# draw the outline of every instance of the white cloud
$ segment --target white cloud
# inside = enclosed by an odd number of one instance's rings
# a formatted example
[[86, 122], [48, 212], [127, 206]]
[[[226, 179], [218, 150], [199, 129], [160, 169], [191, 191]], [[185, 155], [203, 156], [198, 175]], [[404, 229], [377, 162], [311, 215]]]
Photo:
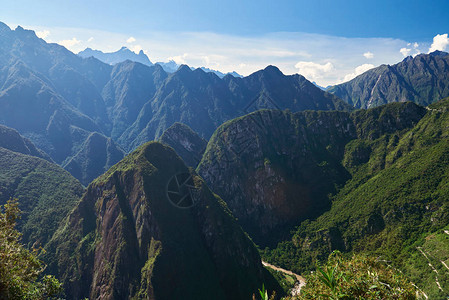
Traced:
[[81, 41], [74, 37], [72, 39], [59, 41], [58, 43], [63, 46], [70, 50], [71, 50], [72, 47], [78, 44], [80, 44]]
[[40, 31], [36, 31], [36, 36], [42, 39], [44, 39], [50, 35], [50, 31], [48, 30], [44, 30]]
[[363, 55], [364, 57], [368, 59], [372, 59], [374, 56], [374, 54], [373, 53], [368, 51], [369, 52], [365, 52]]
[[299, 71], [299, 73], [310, 80], [315, 81], [318, 79], [323, 78], [324, 75], [334, 70], [334, 65], [330, 62], [324, 63], [326, 64], [321, 64], [309, 61], [299, 61], [299, 62], [295, 64], [295, 66]]
[[[146, 31], [144, 35], [131, 44], [125, 44], [133, 51], [139, 52], [141, 48], [148, 50], [150, 60], [155, 62], [173, 59], [178, 63], [183, 63], [193, 67], [199, 67], [204, 66], [219, 70], [224, 73], [235, 71], [246, 76], [269, 65], [276, 65], [285, 74], [293, 74], [298, 72], [297, 62], [314, 63], [298, 65], [308, 74], [309, 78], [315, 81], [322, 86], [332, 85], [342, 81], [346, 74], [354, 73], [355, 68], [367, 62], [367, 57], [360, 55], [368, 52], [374, 53], [374, 57], [369, 59], [369, 63], [376, 66], [383, 64], [395, 64], [404, 58], [398, 50], [404, 47], [411, 49], [410, 55], [415, 52], [413, 41], [409, 41], [387, 38], [348, 38], [315, 34], [278, 32], [254, 36], [243, 36], [220, 34], [208, 32], [168, 32]], [[50, 30], [52, 41], [70, 41], [64, 45], [76, 53], [88, 47], [106, 52], [118, 51], [131, 36], [130, 32], [126, 34], [82, 28], [68, 28], [31, 26], [27, 28], [41, 31]], [[420, 47], [427, 50], [431, 43], [420, 42]], [[209, 62], [209, 66], [204, 65]]]
[[361, 65], [356, 67], [352, 73], [345, 75], [345, 76], [342, 82], [345, 82], [350, 80], [354, 78], [375, 67], [374, 65], [370, 64], [363, 64]]
[[186, 64], [186, 60], [185, 60], [188, 56], [189, 54], [187, 53], [185, 53], [182, 55], [170, 57], [168, 58], [169, 62], [171, 60], [175, 61], [178, 65], [185, 64]]
[[447, 46], [449, 45], [449, 41], [448, 34], [441, 34], [443, 35], [438, 34], [433, 38], [433, 42], [428, 52], [429, 53], [433, 52], [437, 50], [441, 51], [445, 51]]
[[128, 43], [132, 43], [136, 42], [136, 39], [133, 37], [129, 37], [126, 42]]
[[142, 50], [143, 50], [142, 46], [140, 45], [135, 45], [129, 48], [129, 49], [137, 54]]
[[[407, 43], [407, 47], [404, 47], [399, 50], [400, 53], [405, 57], [411, 55], [414, 57], [422, 52], [418, 49], [419, 45], [417, 42], [412, 43]], [[413, 55], [412, 52], [412, 51], [414, 51]]]
[[404, 57], [409, 56], [412, 49], [408, 48], [404, 48], [406, 47], [402, 48], [398, 51], [404, 56]]

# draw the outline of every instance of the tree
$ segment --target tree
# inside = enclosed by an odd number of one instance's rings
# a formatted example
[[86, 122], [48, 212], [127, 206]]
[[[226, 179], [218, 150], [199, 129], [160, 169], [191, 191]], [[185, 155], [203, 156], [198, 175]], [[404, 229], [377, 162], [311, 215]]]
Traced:
[[30, 251], [23, 246], [20, 241], [21, 237], [21, 233], [15, 229], [16, 222], [20, 217], [20, 212], [17, 199], [11, 199], [4, 206], [0, 206], [0, 299], [46, 299], [56, 296], [62, 292], [62, 285], [54, 276], [42, 274], [46, 266], [37, 258], [38, 249]]

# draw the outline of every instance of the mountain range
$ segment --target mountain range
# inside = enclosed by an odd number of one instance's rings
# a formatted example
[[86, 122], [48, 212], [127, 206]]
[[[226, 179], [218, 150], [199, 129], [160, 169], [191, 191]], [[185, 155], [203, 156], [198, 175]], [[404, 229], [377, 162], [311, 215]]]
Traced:
[[63, 218], [72, 209], [83, 193], [84, 189], [80, 182], [74, 178], [66, 171], [56, 164], [44, 153], [40, 150], [29, 140], [19, 135], [17, 131], [0, 125], [0, 203], [3, 204], [11, 198], [20, 198], [20, 208], [23, 212], [19, 225], [23, 235], [22, 240], [27, 245], [37, 248], [46, 244], [55, 232]]
[[[72, 299], [92, 298], [111, 299], [133, 298], [156, 299], [248, 299], [264, 282], [270, 290], [281, 290], [272, 275], [263, 268], [259, 254], [255, 246], [238, 225], [220, 198], [209, 190], [201, 178], [187, 168], [183, 162], [172, 149], [157, 142], [150, 142], [140, 147], [93, 182], [47, 246], [47, 259], [50, 263], [49, 270], [60, 277], [64, 284], [67, 298]], [[190, 203], [181, 201], [187, 196]], [[191, 189], [189, 194], [184, 187]]]
[[406, 57], [402, 62], [394, 65], [382, 65], [376, 68], [371, 69], [349, 81], [329, 88], [327, 90], [357, 108], [369, 108], [393, 102], [397, 102], [412, 101], [418, 104], [427, 105], [449, 96], [449, 87], [447, 75], [449, 71], [449, 54], [445, 52], [437, 51], [428, 54], [420, 54], [414, 57], [410, 56]]
[[90, 48], [86, 48], [86, 49], [78, 53], [78, 56], [85, 58], [93, 57], [105, 63], [112, 65], [128, 60], [141, 63], [150, 66], [154, 65], [149, 59], [147, 55], [141, 50], [140, 50], [138, 54], [130, 50], [126, 47], [122, 47], [122, 48], [115, 52], [106, 53], [99, 50], [94, 50]]
[[[249, 299], [263, 287], [283, 297], [298, 277], [263, 267], [270, 264], [305, 275], [316, 268], [336, 249], [345, 256], [366, 255], [384, 261], [399, 271], [430, 299], [446, 299], [449, 295], [449, 142], [448, 54], [439, 51], [407, 58], [395, 65], [383, 65], [368, 71], [348, 82], [323, 90], [299, 74], [285, 76], [276, 66], [269, 66], [248, 76], [218, 75], [208, 70], [183, 65], [168, 73], [160, 63], [152, 64], [143, 52], [138, 55], [126, 49], [104, 56], [108, 63], [94, 57], [100, 53], [90, 50], [78, 56], [60, 45], [48, 43], [19, 26], [14, 30], [0, 22], [0, 206], [17, 197], [23, 214], [17, 228], [23, 233], [22, 242], [29, 248], [43, 249], [38, 256], [46, 265], [46, 272], [57, 276], [65, 286], [62, 298], [141, 299]], [[121, 54], [131, 56], [122, 62]], [[147, 63], [134, 61], [138, 56]]]
[[298, 272], [313, 269], [316, 261], [325, 259], [334, 250], [350, 253], [364, 253], [390, 261], [405, 274], [431, 298], [445, 298], [449, 293], [449, 273], [445, 265], [449, 260], [447, 253], [449, 225], [447, 210], [447, 171], [449, 167], [447, 137], [447, 122], [449, 115], [449, 97], [426, 108], [410, 102], [389, 104], [371, 109], [351, 112], [289, 112], [262, 110], [227, 122], [218, 128], [210, 140], [197, 170], [211, 189], [222, 197], [242, 227], [263, 250], [263, 258], [270, 263]]
[[[228, 75], [221, 79], [213, 73], [207, 73], [199, 69], [193, 71], [187, 66], [180, 66], [176, 72], [169, 74], [159, 65], [150, 66], [129, 60], [111, 66], [92, 57], [83, 58], [56, 44], [49, 44], [36, 36], [34, 32], [18, 27], [14, 31], [1, 22], [0, 27], [0, 62], [2, 66], [0, 73], [0, 123], [15, 129], [45, 152], [57, 163], [67, 168], [85, 185], [123, 157], [120, 153], [131, 151], [143, 143], [159, 138], [166, 129], [176, 122], [183, 122], [197, 132], [202, 137], [207, 139], [219, 125], [226, 121], [263, 107], [297, 110], [312, 109], [351, 109], [343, 101], [317, 88], [300, 75], [285, 76], [276, 68], [271, 66], [244, 78], [238, 78]], [[106, 156], [82, 167], [76, 161], [88, 153]], [[91, 143], [93, 133], [105, 140], [112, 138], [108, 143]]]
[[[145, 53], [141, 49], [138, 54], [137, 54], [126, 47], [123, 47], [117, 51], [106, 53], [99, 50], [95, 50], [88, 48], [78, 53], [79, 56], [85, 58], [93, 57], [105, 63], [112, 65], [127, 61], [127, 60], [144, 64], [148, 66], [152, 66], [153, 64]], [[165, 72], [170, 73], [175, 73], [179, 68], [181, 66], [172, 60], [167, 61], [169, 62], [158, 62], [154, 63], [161, 66]], [[226, 73], [226, 74], [219, 71], [204, 67], [198, 67], [207, 73], [213, 73], [222, 78], [227, 75], [231, 75], [235, 77], [244, 77], [234, 71]], [[197, 69], [192, 67], [191, 69], [193, 70]]]

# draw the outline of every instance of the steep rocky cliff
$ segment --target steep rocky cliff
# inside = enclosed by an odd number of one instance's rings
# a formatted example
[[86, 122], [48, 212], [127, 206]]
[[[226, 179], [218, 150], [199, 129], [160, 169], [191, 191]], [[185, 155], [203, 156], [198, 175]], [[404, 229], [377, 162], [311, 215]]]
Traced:
[[[330, 207], [329, 195], [334, 193], [352, 177], [341, 162], [344, 156], [346, 143], [358, 138], [371, 139], [412, 126], [418, 122], [427, 110], [413, 103], [397, 103], [366, 111], [362, 110], [353, 113], [339, 112], [308, 111], [295, 113], [268, 110], [256, 112], [228, 122], [218, 128], [210, 140], [202, 160], [197, 170], [214, 192], [221, 196], [243, 227], [259, 245], [272, 245], [289, 235], [291, 229], [303, 220], [318, 216]], [[361, 150], [360, 157], [365, 154]]]
[[[316, 259], [326, 259], [330, 252], [337, 249], [344, 252], [363, 253], [388, 261], [391, 265], [400, 270], [428, 295], [428, 299], [446, 299], [449, 295], [449, 273], [446, 266], [449, 258], [447, 250], [449, 243], [449, 176], [449, 98], [429, 106], [424, 116], [415, 124], [397, 131], [389, 131], [382, 135], [355, 139], [347, 144], [341, 163], [351, 175], [351, 179], [333, 196], [331, 209], [314, 220], [309, 220], [300, 224], [290, 240], [282, 242], [274, 250], [265, 252], [265, 259], [279, 265], [287, 265], [298, 272], [310, 269]], [[409, 107], [406, 111], [408, 116], [413, 114]], [[368, 117], [366, 123], [371, 123]]]
[[151, 142], [140, 147], [92, 183], [79, 203], [53, 238], [47, 250], [47, 260], [52, 262], [49, 269], [58, 274], [65, 284], [66, 294], [70, 299], [79, 299], [84, 297], [108, 299], [124, 299], [133, 297], [149, 299], [248, 299], [264, 282], [272, 288], [276, 286], [272, 278], [262, 266], [258, 251], [236, 222], [222, 200], [208, 189], [202, 179], [189, 170], [172, 149], [159, 143]]
[[437, 101], [449, 95], [448, 75], [449, 71], [449, 54], [445, 52], [437, 51], [429, 54], [421, 54], [414, 57], [409, 56], [399, 63], [394, 65], [382, 65], [376, 68], [371, 69], [349, 81], [330, 88], [327, 90], [357, 108], [370, 108], [392, 102], [399, 102], [412, 101], [421, 105], [428, 105]]

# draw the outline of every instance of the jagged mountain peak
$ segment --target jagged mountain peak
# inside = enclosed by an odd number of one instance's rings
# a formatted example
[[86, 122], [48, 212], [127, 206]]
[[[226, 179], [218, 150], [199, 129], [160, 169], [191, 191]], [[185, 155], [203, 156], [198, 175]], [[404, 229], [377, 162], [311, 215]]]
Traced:
[[99, 50], [94, 50], [90, 48], [86, 48], [86, 49], [78, 53], [78, 56], [85, 58], [92, 56], [102, 61], [111, 65], [115, 65], [116, 64], [124, 61], [129, 60], [137, 62], [151, 66], [153, 65], [146, 54], [142, 50], [138, 53], [134, 52], [125, 46], [123, 46], [118, 50], [114, 52], [103, 52]]
[[185, 64], [181, 64], [176, 72], [177, 73], [189, 73], [193, 72], [189, 66]]
[[371, 69], [349, 81], [329, 88], [328, 91], [339, 97], [358, 108], [368, 108], [392, 102], [398, 102], [411, 101], [425, 106], [448, 96], [449, 96], [449, 83], [447, 75], [449, 71], [449, 54], [441, 51], [436, 51], [429, 54], [420, 54], [414, 57], [410, 56], [398, 63], [393, 65], [384, 65]]
[[442, 51], [436, 50], [428, 54], [431, 56], [445, 56], [449, 55], [449, 53]]
[[264, 72], [271, 73], [271, 74], [275, 74], [284, 75], [281, 70], [277, 67], [273, 65], [268, 65], [264, 70]]
[[272, 77], [276, 77], [280, 78], [281, 77], [285, 77], [285, 76], [280, 70], [278, 67], [271, 65], [270, 65], [265, 68], [261, 70], [255, 72], [249, 75], [248, 77], [263, 77], [267, 76]]

